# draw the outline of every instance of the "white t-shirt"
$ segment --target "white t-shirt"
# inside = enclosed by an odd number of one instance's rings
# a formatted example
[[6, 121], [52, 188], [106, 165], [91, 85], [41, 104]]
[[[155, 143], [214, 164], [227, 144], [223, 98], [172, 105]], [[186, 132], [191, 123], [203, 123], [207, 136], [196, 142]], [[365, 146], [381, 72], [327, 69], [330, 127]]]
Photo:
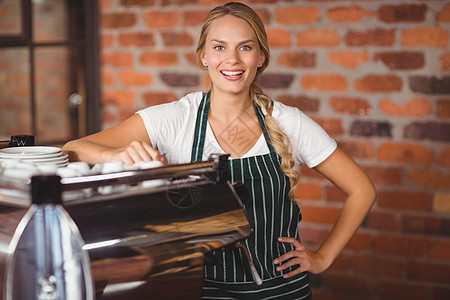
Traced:
[[[196, 92], [187, 95], [177, 101], [146, 108], [137, 112], [142, 117], [153, 146], [166, 156], [169, 162], [173, 164], [190, 162], [198, 108], [203, 96], [203, 92]], [[305, 164], [309, 167], [315, 167], [326, 159], [336, 148], [337, 144], [321, 127], [299, 109], [285, 105], [275, 100], [272, 115], [277, 122], [281, 129], [288, 137], [292, 145], [292, 154], [297, 165]], [[217, 141], [208, 123], [205, 139], [203, 160], [207, 160], [211, 153], [224, 153]], [[243, 157], [255, 156], [270, 153], [262, 133], [257, 142]]]

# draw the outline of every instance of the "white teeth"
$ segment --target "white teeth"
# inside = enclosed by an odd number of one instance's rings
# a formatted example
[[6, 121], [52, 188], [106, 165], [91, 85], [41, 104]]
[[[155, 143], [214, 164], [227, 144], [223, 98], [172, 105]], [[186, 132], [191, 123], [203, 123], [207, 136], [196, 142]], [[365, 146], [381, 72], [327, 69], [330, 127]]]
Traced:
[[221, 71], [221, 73], [227, 76], [237, 76], [243, 74], [243, 71]]

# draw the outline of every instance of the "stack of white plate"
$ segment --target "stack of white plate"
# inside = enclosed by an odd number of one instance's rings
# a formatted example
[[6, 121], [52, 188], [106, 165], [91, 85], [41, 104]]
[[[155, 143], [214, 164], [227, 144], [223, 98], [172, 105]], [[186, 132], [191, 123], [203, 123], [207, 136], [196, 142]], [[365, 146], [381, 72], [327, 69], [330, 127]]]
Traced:
[[6, 164], [14, 162], [13, 161], [31, 164], [38, 166], [49, 165], [60, 167], [67, 166], [68, 162], [68, 155], [62, 152], [60, 148], [56, 147], [42, 146], [26, 146], [24, 147], [12, 147], [8, 148], [0, 149], [0, 162]]

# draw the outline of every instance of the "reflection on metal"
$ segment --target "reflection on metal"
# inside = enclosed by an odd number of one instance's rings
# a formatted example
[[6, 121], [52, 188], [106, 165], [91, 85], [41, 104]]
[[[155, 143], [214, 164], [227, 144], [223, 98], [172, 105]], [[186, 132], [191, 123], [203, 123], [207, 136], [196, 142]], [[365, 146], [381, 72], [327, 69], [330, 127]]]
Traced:
[[[173, 165], [136, 173], [118, 172], [114, 179], [98, 177], [94, 181], [91, 176], [61, 180], [63, 207], [81, 235], [82, 241], [81, 251], [89, 253], [91, 277], [95, 287], [95, 299], [149, 299], [149, 294], [151, 299], [199, 299], [201, 291], [203, 271], [206, 256], [211, 250], [228, 246], [250, 235], [251, 229], [244, 211], [240, 197], [224, 175], [223, 169], [219, 173], [217, 161], [211, 161], [180, 165]], [[21, 199], [21, 205], [11, 205], [11, 195], [7, 201], [0, 193], [0, 243], [10, 244], [9, 249], [14, 249], [12, 236], [22, 235], [22, 239], [32, 239], [31, 235], [24, 236], [18, 223], [31, 222], [29, 215], [32, 208], [27, 204], [30, 199]], [[58, 284], [58, 277], [53, 278], [48, 276], [41, 281], [42, 290], [47, 292], [45, 299], [50, 299], [56, 283], [56, 292], [61, 293]], [[108, 194], [98, 192], [103, 185], [128, 187]], [[151, 187], [141, 187], [139, 182], [164, 178], [159, 185]], [[17, 252], [13, 250], [8, 253], [0, 253], [0, 261], [6, 256], [9, 260]], [[23, 187], [21, 195], [27, 194], [30, 188], [22, 182], [16, 184]], [[10, 276], [0, 267], [0, 281]], [[8, 187], [15, 186], [10, 181]], [[52, 236], [51, 243], [56, 241]]]

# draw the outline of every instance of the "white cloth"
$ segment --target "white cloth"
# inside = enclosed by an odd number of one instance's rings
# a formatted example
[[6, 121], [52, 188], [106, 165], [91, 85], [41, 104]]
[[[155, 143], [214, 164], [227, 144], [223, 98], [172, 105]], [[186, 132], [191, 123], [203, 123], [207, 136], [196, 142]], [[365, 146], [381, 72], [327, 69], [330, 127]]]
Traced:
[[[202, 99], [203, 92], [196, 92], [187, 95], [179, 100], [169, 103], [149, 107], [137, 112], [142, 118], [153, 146], [166, 156], [169, 162], [174, 164], [190, 162], [193, 141], [198, 107]], [[326, 159], [336, 148], [337, 144], [321, 127], [299, 109], [285, 105], [275, 100], [272, 115], [282, 130], [288, 137], [292, 145], [292, 154], [297, 165], [305, 164], [309, 167], [315, 167]], [[204, 148], [203, 159], [208, 159], [210, 153], [224, 153], [216, 140], [208, 122]], [[267, 154], [269, 150], [262, 134], [255, 145], [242, 157], [246, 157]]]

